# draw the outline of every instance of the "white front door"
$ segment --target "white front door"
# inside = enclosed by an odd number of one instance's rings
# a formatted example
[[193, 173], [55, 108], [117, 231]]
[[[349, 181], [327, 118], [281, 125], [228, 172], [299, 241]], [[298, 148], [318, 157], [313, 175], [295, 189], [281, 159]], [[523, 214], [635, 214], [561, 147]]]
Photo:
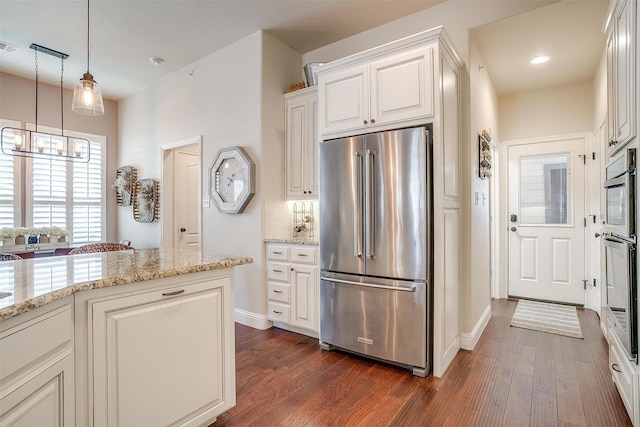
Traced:
[[174, 198], [175, 206], [174, 223], [175, 229], [174, 240], [176, 248], [183, 250], [200, 250], [199, 237], [199, 231], [198, 210], [199, 206], [198, 197], [199, 161], [198, 155], [190, 152], [178, 149], [175, 153], [175, 193]]
[[509, 212], [509, 296], [578, 304], [584, 304], [585, 254], [585, 167], [584, 162], [585, 138], [572, 138], [528, 144], [510, 146], [508, 170]]

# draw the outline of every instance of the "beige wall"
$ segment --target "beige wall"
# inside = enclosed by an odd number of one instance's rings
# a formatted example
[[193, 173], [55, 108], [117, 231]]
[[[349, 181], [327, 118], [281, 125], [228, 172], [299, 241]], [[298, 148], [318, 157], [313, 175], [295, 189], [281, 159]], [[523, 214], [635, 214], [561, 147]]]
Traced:
[[595, 129], [603, 122], [606, 120], [607, 108], [607, 80], [606, 57], [606, 49], [603, 49], [603, 51], [593, 82], [594, 126]]
[[[484, 129], [490, 134], [493, 143], [499, 143], [498, 98], [489, 74], [486, 68], [481, 68], [484, 61], [474, 39], [470, 33], [469, 42], [470, 115], [470, 130], [471, 134], [466, 157], [468, 163], [466, 169], [471, 175], [469, 179], [470, 191], [466, 193], [468, 197], [466, 220], [464, 234], [472, 237], [464, 248], [462, 271], [463, 286], [469, 286], [466, 291], [461, 292], [461, 311], [469, 316], [462, 316], [462, 330], [466, 332], [472, 330], [490, 304], [491, 296], [491, 235], [490, 212], [490, 180], [479, 178], [479, 147], [477, 137]], [[498, 165], [494, 162], [494, 169]]]
[[531, 91], [500, 96], [499, 101], [500, 106], [499, 110], [500, 136], [503, 141], [509, 140], [592, 131], [594, 123], [594, 98], [592, 81], [585, 81]]
[[[288, 84], [297, 79], [300, 61], [299, 55], [268, 35], [258, 32], [219, 51], [167, 77], [137, 94], [122, 101], [120, 107], [120, 129], [121, 149], [119, 159], [121, 163], [137, 166], [139, 177], [161, 179], [161, 146], [197, 136], [202, 136], [202, 184], [203, 198], [208, 198], [208, 169], [219, 148], [241, 145], [256, 164], [256, 194], [242, 214], [225, 214], [218, 212], [213, 203], [202, 211], [202, 247], [205, 252], [224, 253], [252, 257], [255, 263], [236, 268], [235, 307], [240, 311], [262, 315], [266, 314], [266, 290], [264, 285], [263, 250], [263, 217], [264, 205], [283, 195], [284, 177], [284, 104], [282, 96]], [[126, 216], [120, 220], [120, 234], [139, 242], [138, 247], [161, 246], [161, 221], [143, 225]]]
[[[106, 241], [117, 241], [121, 238], [117, 231], [117, 207], [115, 194], [110, 191], [110, 185], [114, 181], [117, 167], [118, 139], [118, 105], [115, 101], [104, 99], [105, 112], [103, 116], [94, 117], [77, 114], [71, 111], [72, 91], [64, 90], [64, 129], [106, 136], [107, 141], [106, 178], [106, 186], [108, 190], [106, 212]], [[15, 120], [23, 123], [35, 123], [35, 81], [0, 72], [0, 118]], [[38, 124], [57, 128], [61, 128], [60, 87], [39, 83]]]

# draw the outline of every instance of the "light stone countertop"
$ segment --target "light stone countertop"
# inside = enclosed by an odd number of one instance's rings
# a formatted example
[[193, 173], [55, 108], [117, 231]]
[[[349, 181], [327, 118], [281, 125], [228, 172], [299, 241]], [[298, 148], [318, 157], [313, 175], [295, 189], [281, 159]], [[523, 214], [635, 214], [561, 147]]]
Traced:
[[266, 243], [280, 243], [289, 244], [312, 245], [317, 245], [320, 243], [316, 240], [311, 240], [307, 238], [302, 238], [298, 239], [294, 238], [284, 239], [270, 238], [264, 239], [265, 244]]
[[242, 265], [254, 262], [251, 258], [228, 255], [211, 254], [194, 251], [179, 251], [171, 249], [138, 249], [81, 255], [43, 257], [14, 261], [0, 261], [0, 297], [9, 292], [11, 296], [0, 298], [0, 321], [5, 320], [81, 291], [120, 285]]

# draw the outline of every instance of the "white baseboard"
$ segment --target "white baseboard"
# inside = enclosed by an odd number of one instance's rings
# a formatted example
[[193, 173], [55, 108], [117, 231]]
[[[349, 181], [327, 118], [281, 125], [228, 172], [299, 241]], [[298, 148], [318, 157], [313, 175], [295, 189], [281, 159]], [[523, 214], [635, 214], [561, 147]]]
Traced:
[[461, 333], [461, 348], [467, 350], [473, 350], [489, 321], [491, 317], [491, 305], [489, 304], [483, 313], [473, 329], [471, 333]]
[[272, 322], [267, 319], [266, 315], [262, 315], [247, 311], [236, 308], [234, 310], [234, 318], [235, 322], [257, 329], [264, 330], [268, 329], [272, 327]]

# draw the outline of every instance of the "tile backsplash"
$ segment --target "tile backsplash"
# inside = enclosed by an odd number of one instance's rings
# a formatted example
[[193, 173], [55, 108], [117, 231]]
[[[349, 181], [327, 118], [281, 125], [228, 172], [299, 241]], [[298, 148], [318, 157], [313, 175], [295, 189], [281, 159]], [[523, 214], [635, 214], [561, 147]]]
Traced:
[[[264, 211], [264, 239], [282, 239], [319, 240], [319, 207], [317, 201], [310, 201], [287, 201], [266, 203]], [[311, 226], [313, 227], [313, 237], [309, 237], [309, 233], [306, 229], [298, 232], [298, 236], [294, 238], [294, 215], [293, 208], [294, 202], [299, 212], [302, 208], [303, 203], [306, 211], [309, 211], [311, 206], [313, 211], [313, 218]]]

